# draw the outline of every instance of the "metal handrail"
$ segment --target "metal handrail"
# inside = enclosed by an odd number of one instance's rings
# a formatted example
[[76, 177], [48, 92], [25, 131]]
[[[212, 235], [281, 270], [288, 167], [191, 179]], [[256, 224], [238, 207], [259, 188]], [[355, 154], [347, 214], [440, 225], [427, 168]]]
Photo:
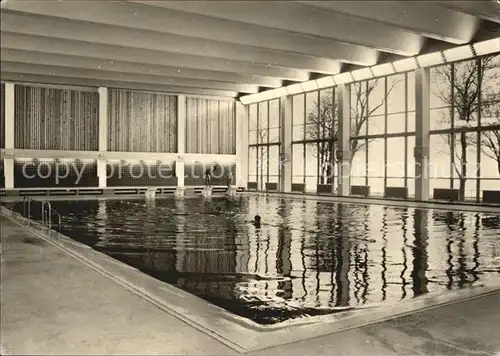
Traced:
[[23, 216], [25, 216], [28, 220], [28, 226], [30, 221], [31, 215], [31, 203], [33, 200], [33, 198], [24, 196], [26, 197], [23, 197]]
[[61, 215], [54, 209], [52, 207], [50, 202], [46, 201], [42, 201], [41, 211], [42, 217], [42, 226], [47, 226], [49, 231], [51, 230], [52, 222], [52, 213], [55, 213], [58, 218], [58, 228], [60, 231], [62, 224], [61, 220]]

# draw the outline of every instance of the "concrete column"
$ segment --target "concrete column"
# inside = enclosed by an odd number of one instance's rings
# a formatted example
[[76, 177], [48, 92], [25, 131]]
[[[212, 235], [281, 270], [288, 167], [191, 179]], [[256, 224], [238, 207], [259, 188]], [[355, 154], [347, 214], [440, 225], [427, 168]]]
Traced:
[[236, 102], [236, 161], [237, 159], [236, 168], [236, 175], [235, 179], [236, 187], [246, 187], [248, 178], [248, 155], [249, 117], [249, 108], [239, 102]]
[[108, 143], [108, 89], [105, 87], [101, 87], [98, 89], [99, 97], [99, 149], [100, 155], [97, 163], [97, 167], [99, 182], [99, 188], [107, 188], [107, 162], [103, 155], [108, 149], [107, 145]]
[[339, 107], [338, 110], [338, 130], [337, 153], [338, 177], [338, 196], [350, 196], [351, 155], [350, 134], [350, 97], [349, 86], [345, 84], [341, 84], [336, 87], [336, 93]]
[[280, 110], [281, 132], [281, 146], [280, 179], [280, 190], [287, 193], [291, 192], [292, 184], [292, 164], [291, 160], [292, 154], [292, 96], [287, 96], [280, 99]]
[[416, 131], [414, 152], [415, 164], [415, 199], [424, 201], [429, 199], [429, 145], [430, 137], [429, 133], [430, 125], [430, 72], [429, 68], [418, 68], [415, 72], [415, 103]]
[[177, 147], [178, 157], [175, 163], [175, 170], [177, 178], [177, 188], [184, 188], [184, 180], [185, 176], [184, 167], [185, 167], [184, 156], [186, 149], [186, 122], [187, 118], [186, 103], [186, 95], [178, 95], [177, 102]]
[[[4, 132], [5, 136], [5, 150], [13, 150], [15, 147], [15, 143], [14, 139], [15, 135], [15, 116], [14, 110], [15, 106], [14, 97], [14, 83], [5, 83], [5, 99], [4, 103], [5, 117], [5, 128]], [[5, 189], [14, 189], [14, 159], [11, 155], [7, 155], [4, 159], [4, 175]]]

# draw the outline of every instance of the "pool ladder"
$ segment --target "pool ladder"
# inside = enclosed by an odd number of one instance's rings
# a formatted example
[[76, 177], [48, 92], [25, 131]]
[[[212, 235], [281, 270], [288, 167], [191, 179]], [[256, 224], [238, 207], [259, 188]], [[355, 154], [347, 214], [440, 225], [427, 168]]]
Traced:
[[[50, 233], [52, 226], [52, 214], [56, 215], [58, 223], [58, 230], [60, 230], [62, 226], [62, 220], [61, 215], [56, 210], [52, 208], [51, 203], [47, 201], [40, 201], [41, 205], [41, 213], [42, 227], [46, 227]], [[23, 211], [24, 215], [28, 220], [28, 225], [30, 224], [31, 218], [31, 203], [37, 201], [30, 197], [23, 197]]]

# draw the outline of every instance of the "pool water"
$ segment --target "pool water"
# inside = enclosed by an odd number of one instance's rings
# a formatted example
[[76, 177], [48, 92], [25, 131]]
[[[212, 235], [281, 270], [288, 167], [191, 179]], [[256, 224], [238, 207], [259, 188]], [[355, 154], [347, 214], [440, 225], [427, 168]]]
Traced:
[[[153, 277], [176, 286], [227, 310], [261, 324], [273, 324], [294, 318], [333, 313], [349, 309], [364, 308], [384, 303], [392, 303], [424, 294], [467, 287], [500, 275], [500, 215], [468, 212], [453, 212], [372, 205], [341, 204], [308, 200], [250, 196], [248, 197], [203, 199], [109, 200], [53, 201], [51, 206], [63, 215], [63, 233], [72, 238], [136, 268]], [[7, 206], [22, 213], [22, 203], [8, 203]], [[262, 216], [261, 227], [250, 222], [257, 213]], [[33, 215], [39, 219], [38, 209], [33, 209]]]

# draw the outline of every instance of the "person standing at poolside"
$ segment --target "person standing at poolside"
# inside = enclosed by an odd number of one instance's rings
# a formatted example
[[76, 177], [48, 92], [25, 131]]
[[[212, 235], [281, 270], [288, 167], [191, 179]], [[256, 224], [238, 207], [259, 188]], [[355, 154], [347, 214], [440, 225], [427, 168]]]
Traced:
[[205, 183], [207, 187], [211, 187], [212, 170], [212, 167], [210, 167], [210, 168], [206, 170], [205, 175]]
[[231, 171], [229, 171], [227, 177], [227, 188], [230, 189], [232, 184], [233, 176]]

